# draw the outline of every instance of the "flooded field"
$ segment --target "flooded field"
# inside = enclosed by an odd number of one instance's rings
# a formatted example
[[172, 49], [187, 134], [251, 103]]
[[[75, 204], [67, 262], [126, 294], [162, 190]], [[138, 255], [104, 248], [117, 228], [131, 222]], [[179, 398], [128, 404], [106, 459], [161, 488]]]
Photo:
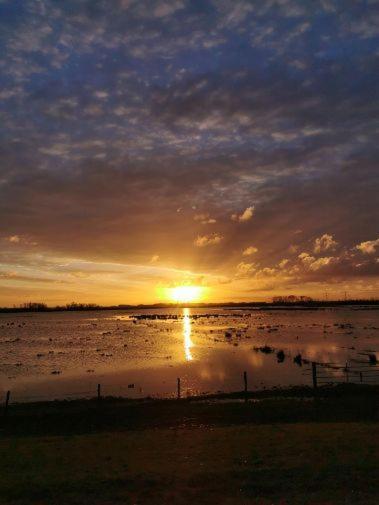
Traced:
[[130, 311], [63, 312], [0, 314], [0, 394], [10, 389], [13, 401], [29, 401], [43, 399], [87, 397], [95, 396], [100, 382], [102, 395], [116, 395], [134, 397], [176, 395], [177, 377], [181, 379], [182, 395], [243, 390], [243, 371], [247, 372], [248, 386], [251, 390], [277, 386], [312, 384], [310, 361], [318, 363], [319, 382], [340, 381], [379, 383], [377, 360], [379, 356], [379, 310], [354, 306], [313, 310], [165, 309]]

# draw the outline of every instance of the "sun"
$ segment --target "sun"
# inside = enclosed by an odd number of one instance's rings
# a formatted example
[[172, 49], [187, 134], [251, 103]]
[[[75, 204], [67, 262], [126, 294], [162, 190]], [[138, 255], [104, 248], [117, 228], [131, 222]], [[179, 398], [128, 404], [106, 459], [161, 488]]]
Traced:
[[174, 302], [179, 303], [186, 303], [198, 301], [202, 297], [203, 288], [198, 286], [184, 285], [183, 286], [179, 286], [169, 289], [169, 296]]

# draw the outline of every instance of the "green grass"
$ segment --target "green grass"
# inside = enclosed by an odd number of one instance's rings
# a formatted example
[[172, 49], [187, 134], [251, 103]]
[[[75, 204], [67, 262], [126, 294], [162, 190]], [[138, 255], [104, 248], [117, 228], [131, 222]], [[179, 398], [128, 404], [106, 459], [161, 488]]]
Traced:
[[293, 424], [242, 425], [187, 428], [161, 428], [118, 432], [63, 436], [13, 437], [0, 439], [0, 504], [95, 504], [200, 504], [285, 504], [289, 505], [324, 504], [377, 504], [379, 429], [376, 423], [299, 423]]

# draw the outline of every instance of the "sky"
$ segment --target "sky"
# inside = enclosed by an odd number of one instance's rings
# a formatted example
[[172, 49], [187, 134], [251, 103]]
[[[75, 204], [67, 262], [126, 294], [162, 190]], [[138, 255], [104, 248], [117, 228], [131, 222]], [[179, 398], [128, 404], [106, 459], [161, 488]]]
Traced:
[[256, 1], [234, 0], [0, 0], [0, 305], [9, 306], [30, 301], [61, 304], [72, 301], [94, 303], [151, 303], [165, 300], [169, 287], [188, 285], [203, 287], [203, 302], [269, 300], [272, 296], [295, 294], [322, 298], [379, 297], [378, 43], [379, 7], [377, 0], [264, 0]]

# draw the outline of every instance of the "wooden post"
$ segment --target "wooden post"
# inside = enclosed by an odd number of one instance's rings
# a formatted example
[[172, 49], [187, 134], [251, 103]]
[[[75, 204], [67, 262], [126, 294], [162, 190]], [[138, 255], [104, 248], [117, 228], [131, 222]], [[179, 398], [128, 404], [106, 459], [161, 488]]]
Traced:
[[245, 370], [243, 375], [244, 379], [244, 386], [245, 402], [247, 402], [248, 401], [247, 392], [248, 391], [247, 386], [247, 373]]
[[316, 366], [317, 366], [315, 362], [312, 362], [312, 372], [313, 388], [316, 389], [317, 389], [317, 370]]
[[349, 381], [349, 375], [348, 366], [348, 362], [347, 361], [345, 367], [346, 379], [347, 384]]
[[97, 398], [99, 402], [101, 399], [101, 386], [99, 383], [97, 386]]
[[6, 396], [4, 408], [4, 417], [8, 416], [7, 415], [8, 408], [10, 396], [10, 391], [7, 391]]
[[181, 383], [180, 378], [177, 378], [177, 398], [180, 399], [181, 397]]
[[360, 377], [360, 381], [362, 384], [363, 380], [363, 376], [362, 372], [359, 372]]

